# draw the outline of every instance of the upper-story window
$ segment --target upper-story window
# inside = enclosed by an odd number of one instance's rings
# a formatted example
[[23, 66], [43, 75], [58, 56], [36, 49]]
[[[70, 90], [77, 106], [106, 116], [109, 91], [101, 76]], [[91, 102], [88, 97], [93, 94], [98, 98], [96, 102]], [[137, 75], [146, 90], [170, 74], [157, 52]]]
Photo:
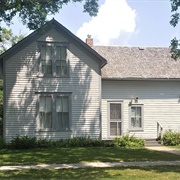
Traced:
[[67, 46], [57, 43], [51, 43], [47, 42], [49, 43], [40, 43], [40, 72], [42, 75], [49, 76], [54, 76], [67, 77], [68, 75], [68, 65]]

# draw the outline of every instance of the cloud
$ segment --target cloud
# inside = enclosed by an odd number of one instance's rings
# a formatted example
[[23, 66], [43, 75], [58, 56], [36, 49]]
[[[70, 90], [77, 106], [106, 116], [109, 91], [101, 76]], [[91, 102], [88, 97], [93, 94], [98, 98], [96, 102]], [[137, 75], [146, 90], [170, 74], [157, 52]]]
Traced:
[[135, 21], [136, 17], [136, 11], [129, 6], [126, 1], [127, 0], [105, 0], [104, 4], [100, 6], [98, 15], [97, 16], [92, 18], [89, 22], [85, 22], [78, 30], [76, 35], [84, 41], [87, 37], [88, 33], [89, 34], [93, 37], [95, 45], [96, 44], [107, 45], [111, 44], [114, 40], [116, 40], [122, 36], [120, 35], [127, 35], [127, 39], [129, 36], [129, 34], [131, 34], [135, 31], [136, 23]]

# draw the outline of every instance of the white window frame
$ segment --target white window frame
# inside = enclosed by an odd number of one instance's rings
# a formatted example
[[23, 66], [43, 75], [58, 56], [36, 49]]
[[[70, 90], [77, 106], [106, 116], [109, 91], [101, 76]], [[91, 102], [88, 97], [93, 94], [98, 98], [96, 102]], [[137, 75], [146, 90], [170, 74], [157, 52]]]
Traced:
[[[36, 93], [38, 94], [37, 111], [37, 119], [36, 117], [37, 123], [37, 131], [60, 131], [60, 132], [63, 131], [71, 131], [71, 93]], [[56, 98], [60, 96], [67, 96], [68, 98], [68, 110], [69, 116], [68, 123], [68, 127], [59, 129], [57, 130], [56, 125], [58, 118], [57, 119], [56, 104]], [[40, 103], [40, 97], [47, 97], [45, 96], [51, 97], [52, 107], [52, 115], [51, 119], [52, 121], [51, 128], [42, 129], [40, 126], [40, 109], [39, 111]]]
[[[123, 101], [108, 101], [108, 136], [114, 138], [112, 137], [121, 136], [123, 132]], [[121, 119], [118, 121], [111, 121], [110, 118], [110, 104], [121, 104]], [[120, 129], [120, 134], [115, 135], [111, 135], [110, 128], [110, 123], [112, 122], [116, 122], [117, 124], [117, 129], [118, 127], [118, 123], [120, 123], [121, 124]]]
[[[142, 104], [133, 104], [129, 105], [129, 130], [132, 131], [143, 131], [144, 129], [144, 105]], [[131, 108], [133, 107], [140, 107], [141, 109], [141, 127], [135, 127], [131, 126], [131, 117], [132, 119], [131, 112]]]
[[[39, 76], [52, 77], [69, 77], [69, 53], [68, 48], [69, 50], [69, 44], [64, 42], [65, 43], [61, 42], [52, 42], [38, 41], [39, 53], [40, 53], [39, 58]], [[51, 70], [52, 74], [44, 74], [42, 71], [42, 67], [41, 52], [42, 46], [50, 46], [52, 47], [51, 51], [52, 51], [51, 55], [52, 61], [52, 68]], [[61, 46], [66, 48], [66, 69], [67, 73], [63, 75], [61, 74], [57, 74], [56, 71], [56, 47], [59, 47], [57, 46]]]

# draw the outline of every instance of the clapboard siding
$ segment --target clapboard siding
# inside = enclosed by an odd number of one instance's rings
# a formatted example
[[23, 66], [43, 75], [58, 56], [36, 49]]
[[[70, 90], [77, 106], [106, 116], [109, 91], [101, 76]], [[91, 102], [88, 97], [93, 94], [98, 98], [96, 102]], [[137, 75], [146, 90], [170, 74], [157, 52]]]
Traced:
[[[39, 138], [47, 138], [52, 139], [69, 138], [76, 136], [88, 135], [94, 138], [99, 138], [100, 136], [99, 108], [100, 102], [100, 85], [101, 81], [100, 74], [100, 67], [98, 63], [88, 56], [80, 49], [70, 42], [55, 30], [53, 29], [48, 32], [37, 39], [37, 41], [33, 42], [10, 58], [5, 61], [6, 75], [5, 73], [6, 83], [5, 87], [6, 95], [6, 107], [5, 111], [6, 127], [5, 131], [6, 141], [8, 141], [18, 134], [32, 136], [36, 136]], [[71, 98], [72, 102], [71, 107], [72, 126], [71, 132], [36, 132], [36, 120], [37, 112], [36, 112], [38, 101], [38, 92], [51, 92], [49, 93], [58, 92], [72, 92]], [[64, 42], [69, 43], [68, 55], [70, 67], [69, 69], [70, 77], [66, 78], [62, 78], [40, 77], [38, 70], [38, 59], [39, 55], [38, 48], [38, 41], [47, 41]]]
[[123, 133], [129, 133], [129, 104], [132, 97], [139, 96], [138, 104], [143, 104], [144, 108], [144, 130], [142, 131], [130, 132], [130, 134], [142, 138], [157, 138], [157, 120], [161, 123], [164, 129], [164, 131], [170, 129], [180, 131], [180, 82], [164, 81], [111, 81], [103, 80], [102, 83], [102, 138], [105, 139], [111, 138], [108, 135], [108, 119], [107, 121], [108, 116], [107, 109], [108, 105], [107, 104], [108, 101], [119, 100], [123, 101], [123, 121], [122, 125]]

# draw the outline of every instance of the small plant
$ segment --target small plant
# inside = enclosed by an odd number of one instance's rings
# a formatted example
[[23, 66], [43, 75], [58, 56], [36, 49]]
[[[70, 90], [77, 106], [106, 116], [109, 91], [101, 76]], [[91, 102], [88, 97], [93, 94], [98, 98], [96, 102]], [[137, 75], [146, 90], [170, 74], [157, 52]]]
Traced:
[[126, 147], [143, 147], [145, 143], [144, 140], [137, 138], [133, 136], [131, 136], [128, 134], [125, 135], [121, 137], [116, 137], [114, 141], [113, 142], [115, 146]]
[[180, 145], [180, 132], [175, 132], [171, 130], [167, 130], [163, 135], [162, 139], [162, 143], [165, 145], [169, 146], [173, 146]]

